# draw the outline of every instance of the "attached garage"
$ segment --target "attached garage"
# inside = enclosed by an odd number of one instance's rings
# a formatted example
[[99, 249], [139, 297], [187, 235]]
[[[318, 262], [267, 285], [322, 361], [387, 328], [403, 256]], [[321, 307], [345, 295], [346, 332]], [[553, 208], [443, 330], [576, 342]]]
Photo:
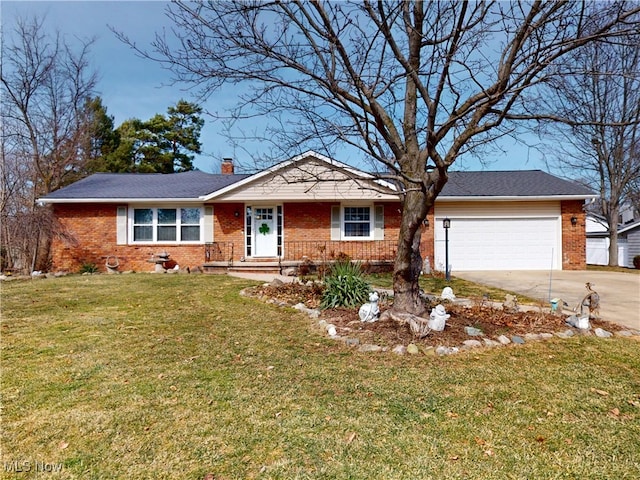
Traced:
[[562, 255], [562, 237], [560, 202], [478, 202], [470, 203], [437, 204], [435, 211], [435, 269], [445, 271], [445, 231], [443, 227], [443, 218], [450, 218], [450, 225], [448, 236], [449, 264], [452, 271], [473, 270], [538, 270], [561, 269]]

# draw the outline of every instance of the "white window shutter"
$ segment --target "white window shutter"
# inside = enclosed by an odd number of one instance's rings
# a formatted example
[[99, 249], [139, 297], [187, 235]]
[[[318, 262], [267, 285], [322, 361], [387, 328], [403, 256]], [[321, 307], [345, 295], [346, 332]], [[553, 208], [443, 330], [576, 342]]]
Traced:
[[204, 215], [203, 230], [204, 228], [203, 241], [206, 242], [213, 242], [214, 237], [213, 232], [213, 206], [204, 206]]
[[331, 206], [331, 240], [340, 240], [341, 235], [340, 234], [341, 229], [340, 214], [341, 207], [339, 205]]
[[127, 243], [127, 206], [117, 206], [117, 245], [126, 245]]
[[375, 209], [374, 228], [374, 240], [384, 240], [384, 205], [377, 205], [373, 208]]

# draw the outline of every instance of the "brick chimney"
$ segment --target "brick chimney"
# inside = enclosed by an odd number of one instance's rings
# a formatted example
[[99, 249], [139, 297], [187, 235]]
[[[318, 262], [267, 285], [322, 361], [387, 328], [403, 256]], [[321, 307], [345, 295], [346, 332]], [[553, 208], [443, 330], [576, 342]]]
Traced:
[[234, 166], [233, 159], [231, 158], [223, 158], [221, 165], [221, 173], [227, 175], [235, 174], [234, 173]]

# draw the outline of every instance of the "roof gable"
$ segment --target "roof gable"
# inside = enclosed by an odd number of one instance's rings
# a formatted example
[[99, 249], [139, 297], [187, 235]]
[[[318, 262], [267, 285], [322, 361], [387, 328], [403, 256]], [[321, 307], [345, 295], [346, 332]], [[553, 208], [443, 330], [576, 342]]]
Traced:
[[281, 163], [244, 179], [236, 184], [230, 185], [205, 197], [204, 201], [252, 201], [268, 199], [275, 199], [288, 201], [369, 200], [375, 199], [397, 200], [397, 193], [388, 182], [378, 180], [370, 174], [312, 152], [307, 153]]

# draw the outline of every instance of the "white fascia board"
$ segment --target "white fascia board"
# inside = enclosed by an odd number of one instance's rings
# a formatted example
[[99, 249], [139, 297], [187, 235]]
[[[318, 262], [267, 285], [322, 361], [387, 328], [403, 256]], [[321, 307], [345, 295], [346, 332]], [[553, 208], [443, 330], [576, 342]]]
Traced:
[[533, 201], [566, 200], [584, 200], [593, 198], [597, 198], [597, 195], [550, 195], [548, 196], [439, 196], [436, 198], [436, 202], [460, 202], [464, 201], [471, 202], [487, 202], [520, 201]]
[[197, 204], [201, 204], [202, 200], [199, 198], [195, 198], [189, 197], [191, 198], [89, 198], [75, 199], [38, 199], [37, 202], [43, 204], [86, 204], [125, 203], [129, 204], [138, 203], [150, 204], [161, 203], [180, 203], [185, 204], [190, 203]]
[[393, 191], [397, 190], [391, 183], [383, 180], [377, 180], [375, 176], [369, 173], [357, 169], [341, 162], [335, 160], [313, 151], [309, 151], [285, 161], [278, 163], [267, 169], [261, 171], [242, 180], [209, 194], [199, 197], [203, 201], [209, 201], [257, 180], [272, 173], [285, 168], [302, 160], [312, 157], [332, 166], [346, 171], [353, 175], [369, 180], [373, 180], [380, 185]]
[[631, 224], [630, 224], [627, 226], [618, 229], [618, 234], [624, 233], [628, 231], [636, 228], [640, 226], [640, 222], [635, 222]]

